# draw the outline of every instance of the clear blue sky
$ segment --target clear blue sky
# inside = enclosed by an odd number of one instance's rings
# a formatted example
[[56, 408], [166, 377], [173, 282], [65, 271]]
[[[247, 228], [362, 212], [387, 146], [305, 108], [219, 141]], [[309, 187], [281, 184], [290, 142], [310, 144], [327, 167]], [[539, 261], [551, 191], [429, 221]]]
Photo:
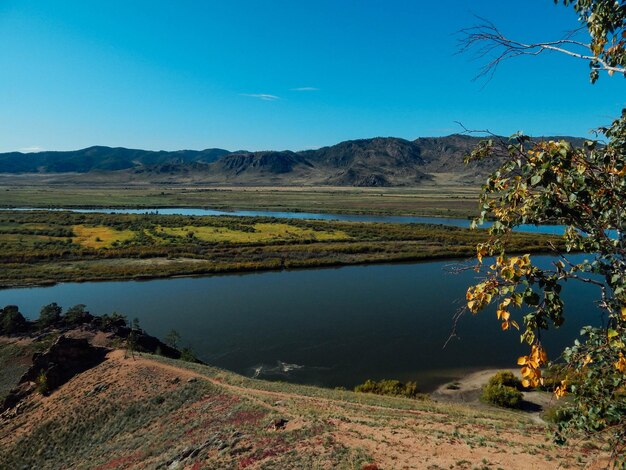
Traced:
[[587, 64], [556, 55], [516, 60], [503, 65], [490, 83], [471, 81], [480, 66], [468, 56], [457, 56], [455, 32], [476, 22], [475, 13], [496, 22], [506, 34], [525, 39], [552, 39], [577, 25], [574, 12], [549, 0], [529, 0], [521, 2], [474, 0], [278, 0], [162, 1], [152, 0], [26, 1], [0, 0], [0, 151], [35, 148], [61, 150], [103, 145], [153, 149], [300, 149], [318, 147], [349, 139], [382, 136], [415, 137], [446, 135], [460, 130], [453, 121], [507, 135], [519, 130], [536, 135], [556, 134], [587, 135], [590, 128], [608, 123], [626, 103], [626, 81], [603, 76], [595, 86], [589, 85]]

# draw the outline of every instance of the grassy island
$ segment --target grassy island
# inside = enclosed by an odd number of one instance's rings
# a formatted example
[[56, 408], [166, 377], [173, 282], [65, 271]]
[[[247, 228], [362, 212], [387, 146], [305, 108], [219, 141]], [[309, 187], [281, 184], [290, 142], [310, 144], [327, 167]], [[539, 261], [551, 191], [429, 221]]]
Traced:
[[[471, 256], [475, 251], [476, 244], [488, 238], [486, 231], [436, 225], [373, 223], [280, 219], [264, 217], [180, 216], [149, 214], [109, 214], [39, 211], [7, 211], [0, 211], [0, 283], [3, 287], [41, 285], [56, 282], [158, 278], [249, 271], [410, 261]], [[509, 239], [509, 250], [519, 252], [547, 251], [550, 242], [558, 246], [560, 242], [556, 237], [519, 233]]]

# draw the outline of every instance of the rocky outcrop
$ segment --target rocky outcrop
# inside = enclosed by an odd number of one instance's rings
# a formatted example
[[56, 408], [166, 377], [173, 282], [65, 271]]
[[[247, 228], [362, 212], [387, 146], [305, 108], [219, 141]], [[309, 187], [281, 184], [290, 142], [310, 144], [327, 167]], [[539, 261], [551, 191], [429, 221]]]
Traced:
[[[22, 336], [37, 341], [59, 334], [58, 338], [45, 352], [34, 354], [29, 368], [20, 379], [17, 386], [11, 390], [0, 406], [0, 412], [14, 407], [35, 390], [45, 394], [52, 392], [76, 375], [101, 363], [115, 343], [125, 343], [128, 349], [138, 353], [143, 352], [159, 355], [174, 359], [184, 358], [181, 351], [164, 343], [157, 338], [148, 334], [140, 328], [128, 326], [124, 317], [93, 316], [85, 311], [70, 322], [64, 316], [43, 331], [37, 329], [37, 323], [25, 321]], [[202, 363], [190, 353], [185, 355], [184, 360]], [[100, 334], [99, 347], [91, 343]], [[103, 341], [101, 333], [105, 333]]]
[[168, 345], [157, 338], [148, 334], [140, 328], [130, 328], [123, 319], [118, 319], [104, 326], [98, 323], [99, 319], [97, 316], [90, 326], [94, 332], [101, 331], [110, 333], [113, 337], [127, 340], [132, 334], [134, 344], [133, 346], [135, 351], [156, 354], [174, 359], [181, 359], [181, 352], [177, 349]]
[[[8, 394], [5, 398], [3, 402], [0, 406], [0, 414], [8, 410], [19, 407], [18, 406], [22, 401], [22, 400], [35, 391], [35, 384], [31, 382], [22, 383], [13, 388]], [[18, 411], [17, 409], [13, 411]]]
[[214, 165], [229, 175], [238, 175], [245, 172], [258, 173], [279, 174], [290, 173], [297, 167], [311, 167], [311, 164], [304, 158], [296, 153], [288, 151], [279, 152], [273, 151], [264, 151], [262, 152], [243, 152], [230, 154], [223, 157]]
[[79, 373], [96, 366], [104, 360], [108, 349], [97, 347], [90, 344], [87, 339], [81, 339], [71, 338], [62, 334], [45, 353], [36, 353], [33, 357], [33, 364], [20, 380], [20, 383], [31, 382], [37, 382], [41, 376], [45, 376], [47, 390], [51, 391], [57, 388]]
[[0, 407], [0, 412], [14, 407], [36, 390], [42, 393], [49, 393], [62, 385], [76, 375], [101, 363], [105, 358], [108, 349], [93, 346], [85, 339], [77, 339], [61, 335], [46, 352], [34, 354], [31, 366], [21, 378], [17, 386], [9, 393]]

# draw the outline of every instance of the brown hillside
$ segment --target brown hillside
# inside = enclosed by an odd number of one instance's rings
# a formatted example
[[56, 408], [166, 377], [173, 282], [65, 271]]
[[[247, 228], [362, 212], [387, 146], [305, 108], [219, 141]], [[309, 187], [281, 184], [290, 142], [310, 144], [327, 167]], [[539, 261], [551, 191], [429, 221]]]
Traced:
[[0, 468], [70, 468], [115, 469], [144, 468], [216, 469], [229, 468], [304, 468], [387, 469], [490, 468], [523, 469], [582, 468], [592, 460], [580, 447], [557, 448], [547, 440], [545, 427], [532, 422], [523, 414], [494, 410], [486, 412], [426, 401], [391, 398], [252, 380], [206, 366], [147, 356], [125, 359], [123, 350], [115, 350], [99, 365], [76, 376], [47, 397], [34, 393], [18, 407], [3, 413], [0, 423]]

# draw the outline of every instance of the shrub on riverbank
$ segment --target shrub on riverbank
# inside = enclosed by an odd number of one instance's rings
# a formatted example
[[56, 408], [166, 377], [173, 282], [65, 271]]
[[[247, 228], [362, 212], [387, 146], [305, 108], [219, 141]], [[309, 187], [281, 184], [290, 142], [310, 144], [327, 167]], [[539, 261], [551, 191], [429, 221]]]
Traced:
[[410, 398], [419, 398], [423, 395], [420, 394], [416, 383], [411, 381], [404, 383], [397, 380], [388, 380], [384, 379], [379, 381], [368, 380], [364, 383], [355, 387], [354, 391], [358, 393], [370, 393], [380, 395], [398, 396]]
[[23, 315], [19, 311], [18, 307], [14, 305], [9, 305], [0, 310], [0, 335], [11, 335], [25, 331], [27, 328], [27, 322]]
[[481, 398], [484, 402], [498, 406], [508, 408], [520, 408], [523, 400], [523, 394], [518, 388], [521, 382], [516, 378], [514, 374], [509, 371], [502, 371], [497, 373], [489, 379], [488, 383], [483, 388]]
[[489, 384], [496, 385], [501, 385], [518, 389], [521, 387], [521, 381], [515, 376], [513, 372], [509, 371], [500, 371], [495, 374], [489, 379]]

